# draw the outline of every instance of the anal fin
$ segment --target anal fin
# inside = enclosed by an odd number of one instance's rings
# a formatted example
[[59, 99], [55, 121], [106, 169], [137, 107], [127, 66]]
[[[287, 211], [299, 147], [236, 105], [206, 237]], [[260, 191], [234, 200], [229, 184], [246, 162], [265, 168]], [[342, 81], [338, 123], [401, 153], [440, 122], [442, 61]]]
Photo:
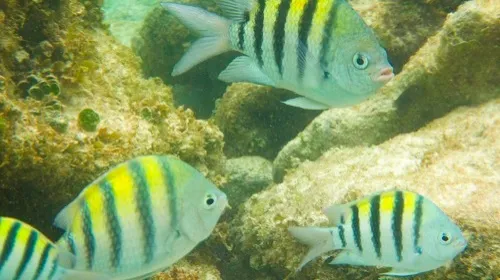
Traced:
[[237, 82], [249, 82], [251, 83], [269, 86], [275, 86], [275, 82], [270, 79], [250, 57], [246, 56], [240, 56], [235, 59], [228, 65], [226, 69], [221, 72], [218, 78], [223, 81], [228, 83]]
[[342, 251], [335, 257], [328, 264], [335, 265], [345, 264], [350, 265], [366, 265], [363, 260], [363, 258], [359, 255], [350, 251], [346, 250]]
[[303, 109], [316, 110], [324, 110], [329, 108], [330, 107], [326, 105], [310, 99], [305, 97], [298, 97], [282, 102], [290, 106], [298, 107]]

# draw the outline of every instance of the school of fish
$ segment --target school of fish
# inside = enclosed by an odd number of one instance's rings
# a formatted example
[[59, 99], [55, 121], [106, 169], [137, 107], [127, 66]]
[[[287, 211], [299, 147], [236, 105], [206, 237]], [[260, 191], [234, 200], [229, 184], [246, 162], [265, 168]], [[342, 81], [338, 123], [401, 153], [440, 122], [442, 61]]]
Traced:
[[[0, 280], [84, 280], [89, 279], [108, 280], [145, 279], [169, 268], [211, 235], [222, 214], [229, 205], [226, 195], [194, 168], [176, 157], [165, 155], [149, 155], [136, 157], [113, 167], [82, 190], [55, 218], [54, 225], [63, 230], [63, 236], [55, 243], [30, 225], [11, 217], [0, 217]], [[221, 0], [219, 4], [226, 17], [219, 16], [197, 7], [173, 3], [160, 3], [164, 8], [201, 36], [175, 66], [172, 75], [180, 75], [206, 59], [231, 50], [244, 54], [232, 61], [218, 77], [225, 82], [248, 82], [287, 89], [301, 96], [284, 102], [291, 106], [319, 110], [356, 104], [373, 94], [394, 76], [385, 51], [379, 44], [374, 33], [345, 0]], [[383, 275], [394, 276], [409, 276], [433, 270], [450, 262], [467, 247], [467, 242], [458, 226], [434, 203], [417, 193], [399, 190], [379, 192], [342, 205], [333, 205], [323, 210], [330, 222], [331, 227], [289, 227], [290, 234], [311, 248], [297, 268], [297, 272], [310, 261], [336, 249], [339, 253], [326, 259], [333, 265], [373, 266], [391, 268]]]

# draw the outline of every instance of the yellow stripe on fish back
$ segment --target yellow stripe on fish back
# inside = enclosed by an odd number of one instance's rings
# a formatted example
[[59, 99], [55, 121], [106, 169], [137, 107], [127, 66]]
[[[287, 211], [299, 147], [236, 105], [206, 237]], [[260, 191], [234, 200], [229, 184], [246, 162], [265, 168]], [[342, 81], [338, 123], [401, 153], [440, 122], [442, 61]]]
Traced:
[[324, 34], [325, 26], [327, 23], [330, 16], [330, 11], [333, 6], [333, 2], [336, 0], [317, 0], [317, 5], [314, 14], [311, 28], [309, 32], [308, 42], [308, 46], [310, 46], [310, 50], [312, 54], [318, 57], [320, 49], [321, 44], [324, 37], [330, 35]]
[[166, 182], [162, 166], [157, 157], [140, 157], [140, 163], [144, 170], [145, 176], [149, 189], [151, 196], [152, 209], [156, 211], [162, 211], [161, 214], [166, 213], [164, 212], [169, 206], [168, 195], [168, 182]]

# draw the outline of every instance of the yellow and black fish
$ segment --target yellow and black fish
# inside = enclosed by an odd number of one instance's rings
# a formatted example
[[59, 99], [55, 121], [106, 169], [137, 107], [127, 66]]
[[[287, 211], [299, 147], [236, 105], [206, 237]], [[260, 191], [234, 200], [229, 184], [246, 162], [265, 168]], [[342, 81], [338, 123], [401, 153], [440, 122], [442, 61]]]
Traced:
[[228, 205], [226, 195], [194, 168], [180, 160], [170, 156], [144, 156], [130, 160], [115, 167], [86, 187], [79, 196], [58, 214], [54, 224], [66, 231], [58, 244], [76, 256], [74, 268], [109, 274], [115, 279], [141, 279], [166, 269], [188, 253], [199, 243], [210, 235], [224, 209]]
[[301, 263], [299, 269], [308, 262], [323, 253], [337, 249], [342, 250], [335, 258], [331, 258], [329, 264], [341, 264], [388, 267], [393, 269], [384, 275], [403, 276], [412, 275], [438, 268], [448, 262], [465, 249], [467, 243], [460, 230], [434, 203], [419, 194], [406, 191], [389, 191], [372, 195], [353, 202], [341, 205], [335, 205], [325, 209], [325, 213], [334, 227], [329, 228], [309, 227], [292, 227], [288, 230], [300, 241], [310, 246], [310, 250]]
[[198, 33], [203, 37], [193, 43], [190, 48], [173, 69], [172, 76], [184, 73], [197, 64], [213, 56], [232, 50], [237, 51], [243, 54], [231, 62], [227, 68], [219, 75], [219, 79], [228, 82], [251, 82], [290, 90], [302, 96], [286, 101], [286, 104], [307, 109], [323, 109], [353, 105], [365, 99], [393, 77], [393, 72], [385, 51], [379, 44], [373, 32], [345, 0], [220, 0], [218, 3], [228, 18], [222, 17], [193, 6], [173, 3], [162, 3], [163, 7], [179, 19], [189, 28]]
[[105, 275], [91, 273], [84, 271], [75, 271], [68, 268], [75, 257], [64, 251], [62, 251], [45, 236], [40, 232], [29, 225], [13, 218], [5, 217], [0, 217], [0, 279], [5, 280], [23, 280], [27, 279], [40, 280], [67, 280], [72, 279], [76, 280], [91, 279], [111, 279]]

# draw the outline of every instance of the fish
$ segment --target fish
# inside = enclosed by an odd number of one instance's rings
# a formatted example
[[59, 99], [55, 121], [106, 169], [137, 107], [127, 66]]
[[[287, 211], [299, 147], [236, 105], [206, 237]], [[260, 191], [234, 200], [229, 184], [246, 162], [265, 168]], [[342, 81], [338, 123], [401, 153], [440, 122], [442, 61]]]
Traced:
[[437, 206], [431, 201], [418, 193], [407, 191], [393, 190], [374, 194], [349, 203], [327, 207], [324, 211], [333, 227], [290, 227], [288, 232], [302, 243], [309, 245], [310, 249], [300, 264], [297, 270], [301, 269], [305, 264], [324, 253], [333, 250], [341, 250], [337, 257], [328, 257], [327, 262], [333, 265], [344, 264], [356, 266], [376, 266], [392, 268], [387, 272], [381, 274], [389, 276], [406, 276], [418, 274], [438, 268], [448, 263], [466, 248], [467, 242], [458, 226]]
[[218, 4], [224, 13], [225, 17], [207, 11], [199, 7], [162, 1], [161, 6], [190, 29], [200, 34], [201, 38], [194, 42], [173, 68], [172, 76], [183, 74], [196, 65], [210, 58], [229, 51], [234, 51], [244, 54], [234, 59], [217, 77], [226, 83], [245, 82], [286, 89], [300, 96], [283, 102], [288, 105], [313, 110], [323, 110], [334, 107], [347, 107], [361, 102], [373, 94], [394, 76], [393, 69], [388, 61], [386, 51], [380, 44], [376, 36], [352, 7], [344, 0], [220, 0]]
[[226, 195], [192, 166], [172, 156], [164, 155], [150, 155], [133, 158], [114, 167], [83, 189], [79, 195], [56, 216], [54, 224], [65, 232], [57, 244], [76, 256], [73, 269], [109, 274], [114, 280], [131, 279], [144, 279], [167, 269], [187, 254], [199, 243], [209, 237], [228, 204]]
[[103, 280], [110, 279], [109, 276], [102, 274], [97, 274], [85, 271], [76, 271], [69, 268], [74, 257], [65, 251], [60, 249], [52, 241], [39, 231], [30, 225], [14, 218], [8, 217], [0, 217], [0, 279], [11, 280], [31, 279], [40, 280], [69, 280], [98, 279]]

